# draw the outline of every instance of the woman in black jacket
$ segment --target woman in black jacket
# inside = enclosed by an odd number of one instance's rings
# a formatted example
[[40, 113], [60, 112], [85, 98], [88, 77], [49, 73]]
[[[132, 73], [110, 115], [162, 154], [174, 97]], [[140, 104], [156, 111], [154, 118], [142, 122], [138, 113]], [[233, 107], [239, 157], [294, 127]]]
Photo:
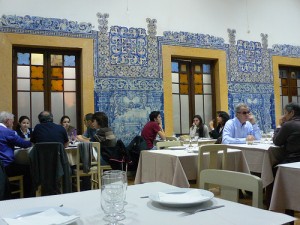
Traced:
[[217, 114], [217, 126], [218, 127], [214, 128], [214, 123], [212, 119], [209, 124], [211, 131], [209, 133], [210, 137], [214, 139], [219, 139], [217, 138], [222, 137], [222, 132], [226, 122], [230, 119], [229, 114], [223, 111], [218, 111]]

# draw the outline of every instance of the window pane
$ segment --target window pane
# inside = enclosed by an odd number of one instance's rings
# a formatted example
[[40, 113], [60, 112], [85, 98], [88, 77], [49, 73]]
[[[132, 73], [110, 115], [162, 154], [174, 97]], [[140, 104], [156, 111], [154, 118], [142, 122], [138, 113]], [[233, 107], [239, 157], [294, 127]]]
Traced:
[[212, 111], [212, 96], [210, 95], [204, 95], [204, 104], [205, 112], [203, 120], [204, 120], [204, 123], [208, 124], [211, 119], [213, 118]]
[[297, 86], [297, 80], [295, 79], [291, 79], [290, 82], [290, 86], [294, 86], [293, 87]]
[[17, 66], [17, 77], [29, 78], [30, 76], [30, 67], [28, 66]]
[[280, 78], [287, 78], [287, 71], [285, 70], [280, 70], [279, 75]]
[[179, 84], [172, 84], [172, 93], [177, 93], [178, 95], [179, 91]]
[[297, 82], [297, 86], [300, 87], [300, 79], [298, 79]]
[[37, 67], [39, 66], [32, 66], [31, 69], [31, 78], [43, 78], [43, 67], [41, 66]]
[[282, 88], [282, 95], [284, 96], [288, 96], [288, 88]]
[[65, 55], [64, 58], [64, 66], [75, 66], [75, 56], [71, 55], [69, 56]]
[[44, 89], [44, 83], [43, 79], [31, 79], [31, 91], [43, 91]]
[[172, 73], [172, 82], [175, 83], [179, 83], [179, 77], [178, 73]]
[[292, 87], [291, 90], [291, 95], [293, 96], [297, 96], [297, 88], [296, 87]]
[[51, 66], [62, 66], [63, 65], [62, 62], [62, 55], [51, 55]]
[[61, 72], [63, 72], [62, 68], [51, 68], [51, 77], [54, 78], [58, 78], [62, 79], [63, 77], [63, 73]]
[[288, 83], [287, 79], [281, 79], [281, 85], [283, 86], [287, 86], [288, 84]]
[[211, 94], [212, 93], [211, 90], [211, 85], [203, 85], [203, 92], [206, 94]]
[[188, 78], [187, 74], [180, 74], [180, 83], [183, 83], [187, 84], [188, 82]]
[[210, 73], [210, 65], [208, 64], [203, 64], [203, 73]]
[[17, 53], [17, 64], [20, 65], [29, 65], [29, 58], [30, 54], [28, 53]]
[[292, 96], [292, 102], [298, 102], [298, 97], [296, 96]]
[[64, 80], [64, 90], [67, 91], [76, 91], [76, 81], [74, 80]]
[[67, 79], [75, 79], [76, 77], [76, 72], [75, 68], [64, 68], [64, 78]]
[[17, 90], [23, 90], [30, 91], [30, 79], [17, 79]]
[[42, 92], [31, 92], [31, 98], [32, 109], [31, 107], [32, 113], [32, 125], [33, 127], [37, 124], [39, 123], [38, 118], [38, 114], [44, 110], [44, 93]]
[[195, 74], [194, 77], [194, 82], [199, 84], [200, 83], [204, 82], [203, 81], [202, 78], [202, 74]]
[[203, 95], [196, 95], [195, 98], [195, 112], [196, 116], [197, 114], [199, 115], [203, 115]]
[[180, 72], [181, 71], [182, 72], [186, 72], [187, 68], [185, 64], [181, 64]]
[[201, 66], [200, 65], [196, 65], [195, 68], [195, 73], [201, 73]]
[[66, 93], [64, 94], [65, 110], [65, 115], [68, 115], [70, 117], [71, 121], [71, 125], [75, 127], [75, 128], [77, 127], [76, 118], [76, 93], [74, 92], [70, 92], [72, 93]]
[[18, 117], [15, 119], [19, 119], [20, 116], [25, 115], [29, 117], [30, 119], [30, 93], [28, 92], [18, 92], [18, 100], [17, 104], [18, 110]]
[[203, 94], [203, 90], [202, 89], [203, 86], [201, 85], [195, 85], [195, 94]]
[[60, 121], [60, 118], [64, 115], [63, 106], [64, 105], [63, 100], [63, 93], [61, 92], [52, 92], [51, 95], [51, 110], [53, 114], [54, 118], [54, 122], [58, 123], [59, 125]]
[[182, 94], [187, 95], [188, 93], [188, 88], [189, 86], [184, 84], [180, 84], [180, 94]]
[[32, 53], [31, 56], [31, 64], [34, 65], [41, 65], [45, 64], [43, 62], [43, 54]]
[[179, 95], [174, 95], [172, 96], [173, 102], [173, 132], [179, 134], [181, 133], [180, 128], [180, 108]]
[[180, 106], [181, 112], [181, 118], [182, 122], [181, 127], [182, 125], [182, 131], [184, 134], [188, 134], [189, 132], [190, 125], [189, 116], [189, 100], [188, 95], [182, 95], [184, 96], [180, 96], [181, 102], [181, 108]]
[[209, 75], [204, 74], [203, 77], [203, 83], [205, 83], [210, 84], [211, 82], [211, 76]]
[[179, 72], [178, 67], [178, 62], [172, 62], [172, 72], [177, 72], [178, 73]]
[[51, 91], [63, 91], [63, 80], [52, 80], [51, 83]]

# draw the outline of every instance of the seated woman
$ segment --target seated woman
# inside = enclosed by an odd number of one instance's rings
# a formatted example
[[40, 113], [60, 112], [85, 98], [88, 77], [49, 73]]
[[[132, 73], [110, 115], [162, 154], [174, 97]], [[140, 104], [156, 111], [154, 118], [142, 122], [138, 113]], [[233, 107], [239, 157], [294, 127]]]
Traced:
[[32, 128], [30, 128], [30, 121], [29, 117], [25, 116], [21, 116], [18, 121], [18, 124], [15, 131], [17, 132], [18, 136], [19, 136], [24, 139], [27, 140], [29, 140], [31, 136], [32, 130]]
[[223, 127], [224, 129], [225, 123], [230, 119], [229, 114], [223, 111], [218, 111], [217, 114], [217, 126], [215, 130], [214, 127], [213, 120], [211, 120], [209, 124], [211, 131], [209, 133], [210, 137], [214, 139], [219, 139], [217, 138], [222, 137]]
[[209, 136], [208, 127], [204, 124], [202, 119], [200, 115], [195, 115], [193, 118], [193, 123], [191, 128], [190, 126], [190, 137], [192, 138], [197, 137], [195, 136], [209, 138]]
[[60, 122], [61, 125], [66, 129], [69, 139], [69, 140], [74, 141], [75, 141], [77, 135], [77, 131], [76, 128], [70, 125], [71, 120], [70, 120], [69, 116], [64, 115], [61, 119]]

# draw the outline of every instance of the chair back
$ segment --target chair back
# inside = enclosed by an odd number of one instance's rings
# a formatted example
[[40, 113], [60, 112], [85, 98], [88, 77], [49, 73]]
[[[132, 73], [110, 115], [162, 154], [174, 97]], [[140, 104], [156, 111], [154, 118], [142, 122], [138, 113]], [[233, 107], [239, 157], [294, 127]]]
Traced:
[[[226, 169], [227, 157], [227, 145], [224, 145], [209, 144], [205, 145], [201, 145], [199, 148], [198, 159], [198, 167], [197, 182], [199, 186], [199, 181], [201, 176], [201, 172], [203, 169], [220, 169], [220, 163], [219, 159], [221, 156], [221, 169]], [[205, 168], [205, 164], [207, 161], [207, 167]]]
[[[56, 194], [67, 193], [71, 192], [71, 184], [70, 167], [69, 163], [64, 147], [62, 143], [56, 142], [43, 142], [41, 143], [36, 143], [30, 152], [29, 155], [31, 174], [33, 181], [33, 187], [36, 192], [40, 187], [41, 193], [37, 192], [35, 193], [38, 195], [51, 195]], [[62, 188], [60, 187], [62, 182]]]
[[166, 148], [173, 146], [182, 146], [182, 143], [179, 141], [161, 141], [163, 142], [158, 142], [156, 143], [157, 149]]
[[263, 187], [261, 178], [250, 174], [242, 173], [233, 171], [213, 169], [208, 169], [201, 171], [200, 188], [208, 190], [210, 184], [215, 184], [221, 186], [221, 196], [222, 198], [236, 202], [238, 202], [239, 189], [250, 191], [252, 192], [252, 206], [259, 208], [263, 208]]

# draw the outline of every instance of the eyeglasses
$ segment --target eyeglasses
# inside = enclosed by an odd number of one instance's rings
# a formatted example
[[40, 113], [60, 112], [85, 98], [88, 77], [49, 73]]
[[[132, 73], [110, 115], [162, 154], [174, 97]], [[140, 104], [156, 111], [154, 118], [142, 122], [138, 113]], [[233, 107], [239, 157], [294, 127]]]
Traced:
[[245, 115], [248, 114], [250, 114], [250, 111], [244, 111], [242, 112], [237, 112], [237, 113]]

